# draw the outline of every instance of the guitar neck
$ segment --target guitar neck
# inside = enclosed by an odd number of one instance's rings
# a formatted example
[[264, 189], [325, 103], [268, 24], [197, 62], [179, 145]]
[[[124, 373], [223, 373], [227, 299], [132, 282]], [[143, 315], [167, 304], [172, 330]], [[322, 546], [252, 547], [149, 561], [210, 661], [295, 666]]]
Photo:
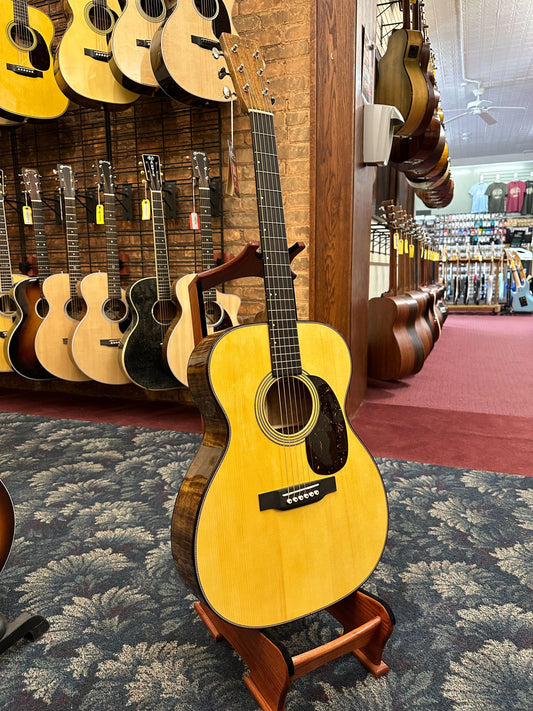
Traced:
[[[199, 185], [200, 219], [201, 246], [202, 258], [202, 271], [206, 271], [211, 269], [215, 266], [213, 245], [211, 207], [210, 192], [209, 185], [205, 186]], [[212, 301], [216, 300], [216, 289], [213, 287], [203, 292], [204, 303], [208, 303]]]
[[104, 217], [106, 238], [107, 271], [108, 293], [109, 298], [121, 299], [120, 269], [119, 265], [118, 244], [116, 226], [115, 197], [113, 193], [104, 193]]
[[263, 259], [265, 291], [272, 371], [275, 377], [301, 374], [302, 369], [297, 327], [297, 311], [287, 243], [273, 114], [251, 109], [250, 115], [256, 184], [261, 247]]
[[26, 0], [13, 0], [13, 10], [14, 20], [16, 24], [20, 24], [28, 27], [29, 23], [28, 8]]
[[166, 301], [171, 299], [171, 289], [168, 258], [168, 249], [165, 225], [164, 210], [162, 191], [151, 189], [152, 216], [156, 270], [156, 276], [158, 300]]
[[79, 252], [79, 244], [77, 223], [75, 197], [64, 197], [67, 244], [67, 252], [70, 293], [72, 298], [76, 297], [76, 285], [81, 279], [81, 272]]
[[4, 197], [2, 193], [0, 200], [0, 286], [2, 292], [8, 292], [11, 288], [13, 284], [12, 277], [11, 264], [6, 222]]
[[38, 273], [38, 279], [41, 286], [46, 278], [50, 275], [50, 271], [45, 233], [45, 226], [42, 205], [42, 200], [31, 199], [32, 214], [34, 230], [34, 234], [37, 257]]

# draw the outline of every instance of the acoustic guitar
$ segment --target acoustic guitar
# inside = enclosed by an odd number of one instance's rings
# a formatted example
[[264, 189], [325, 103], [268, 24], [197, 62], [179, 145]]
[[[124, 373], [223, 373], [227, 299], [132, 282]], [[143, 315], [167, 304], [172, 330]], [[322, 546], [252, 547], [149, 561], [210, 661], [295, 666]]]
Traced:
[[23, 181], [30, 200], [34, 230], [38, 270], [38, 276], [25, 279], [14, 284], [12, 294], [16, 307], [16, 315], [15, 320], [6, 340], [7, 356], [14, 371], [29, 379], [44, 380], [54, 377], [40, 363], [35, 348], [36, 333], [48, 311], [48, 303], [44, 296], [43, 289], [44, 281], [50, 276], [41, 193], [40, 178], [37, 170], [24, 168], [22, 172]]
[[50, 275], [43, 283], [43, 294], [49, 304], [49, 309], [38, 329], [35, 340], [35, 349], [42, 366], [56, 377], [70, 381], [87, 381], [89, 377], [79, 369], [72, 356], [70, 346], [75, 329], [86, 311], [86, 305], [76, 289], [81, 277], [76, 210], [76, 204], [73, 169], [70, 165], [58, 164], [57, 172], [63, 197], [66, 227], [68, 272]]
[[111, 54], [109, 65], [114, 76], [126, 89], [143, 94], [152, 94], [160, 88], [152, 68], [150, 57], [150, 49], [153, 37], [166, 16], [167, 10], [164, 0], [127, 0], [122, 13], [117, 19], [112, 33], [110, 46]]
[[15, 529], [15, 520], [13, 504], [6, 488], [0, 479], [0, 573], [6, 562], [13, 542]]
[[7, 343], [9, 335], [13, 328], [16, 315], [17, 307], [12, 296], [13, 284], [28, 278], [23, 275], [13, 275], [12, 272], [5, 211], [5, 189], [4, 172], [0, 169], [0, 338], [3, 342], [0, 352], [0, 372], [8, 372], [12, 370], [11, 362], [8, 356]]
[[156, 276], [143, 278], [131, 284], [126, 293], [126, 297], [131, 315], [131, 323], [122, 337], [119, 349], [119, 354], [123, 370], [132, 382], [146, 389], [153, 390], [175, 389], [179, 384], [168, 367], [163, 355], [163, 341], [168, 328], [179, 313], [178, 306], [173, 298], [169, 273], [168, 248], [165, 225], [161, 167], [159, 156], [152, 154], [143, 154], [144, 173], [150, 190], [156, 271]]
[[[181, 308], [181, 313], [172, 323], [165, 337], [163, 351], [169, 367], [177, 379], [184, 384], [188, 384], [187, 367], [190, 355], [195, 345], [189, 290], [189, 286], [196, 276], [194, 272], [174, 282], [173, 287], [176, 299]], [[199, 186], [201, 249], [202, 257], [202, 271], [211, 270], [215, 265], [212, 234], [208, 159], [204, 152], [194, 151], [192, 156], [193, 170]], [[237, 316], [240, 305], [240, 299], [237, 295], [221, 293], [214, 287], [203, 292], [203, 309], [208, 333], [213, 333], [238, 324]]]
[[106, 235], [107, 273], [99, 272], [86, 275], [77, 285], [78, 294], [86, 305], [86, 311], [76, 327], [71, 342], [71, 351], [73, 359], [80, 370], [93, 380], [107, 384], [116, 385], [128, 383], [129, 379], [123, 371], [119, 360], [118, 349], [122, 336], [129, 324], [129, 312], [125, 299], [125, 294], [121, 287], [115, 209], [115, 197], [111, 162], [101, 159], [98, 163], [99, 174], [104, 196], [104, 219]]
[[139, 94], [129, 91], [114, 77], [110, 64], [112, 54], [109, 48], [112, 32], [117, 18], [121, 11], [117, 0], [64, 0], [64, 11], [67, 18], [67, 28], [57, 48], [54, 64], [56, 79], [63, 92], [71, 99], [81, 105], [98, 108], [104, 107], [115, 110], [125, 109], [138, 98]]
[[280, 624], [317, 611], [350, 594], [369, 576], [381, 556], [387, 533], [387, 503], [381, 477], [373, 459], [352, 430], [343, 406], [351, 373], [351, 360], [347, 344], [331, 326], [298, 320], [287, 243], [273, 116], [261, 55], [250, 41], [222, 34], [221, 43], [238, 96], [250, 115], [268, 321], [239, 326], [206, 336], [196, 347], [189, 362], [189, 386], [206, 424], [202, 443], [179, 491], [172, 520], [172, 550], [181, 578], [217, 615], [235, 625], [260, 628]]
[[54, 33], [52, 21], [44, 12], [33, 7], [28, 7], [26, 0], [6, 0], [0, 4], [0, 55], [2, 59], [0, 63], [0, 114], [4, 119], [19, 122], [27, 118], [44, 120], [57, 118], [65, 112], [68, 106], [68, 98], [61, 91], [54, 76], [50, 48]]
[[150, 52], [152, 68], [159, 84], [165, 93], [173, 99], [189, 104], [203, 105], [207, 103], [231, 101], [234, 93], [233, 84], [227, 70], [226, 62], [220, 50], [219, 38], [222, 32], [234, 32], [231, 16], [234, 0], [180, 0], [174, 4], [173, 10], [153, 36]]

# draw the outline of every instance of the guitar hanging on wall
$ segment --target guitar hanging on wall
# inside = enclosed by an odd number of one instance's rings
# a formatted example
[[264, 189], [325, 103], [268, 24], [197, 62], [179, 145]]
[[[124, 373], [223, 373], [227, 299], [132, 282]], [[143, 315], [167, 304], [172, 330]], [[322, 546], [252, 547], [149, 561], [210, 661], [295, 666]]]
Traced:
[[156, 271], [156, 276], [143, 278], [131, 284], [126, 293], [126, 297], [132, 318], [131, 323], [121, 340], [119, 351], [122, 367], [130, 380], [141, 387], [152, 390], [160, 390], [176, 388], [179, 384], [170, 371], [163, 357], [163, 341], [167, 330], [178, 313], [177, 306], [171, 292], [168, 257], [168, 248], [165, 224], [161, 169], [159, 156], [144, 153], [142, 157], [146, 181], [150, 190]]
[[121, 287], [115, 212], [115, 197], [111, 162], [101, 159], [98, 163], [99, 174], [104, 196], [104, 219], [106, 235], [107, 273], [99, 272], [87, 275], [80, 282], [78, 288], [81, 297], [87, 306], [87, 310], [77, 326], [72, 337], [71, 350], [74, 361], [81, 371], [94, 380], [108, 384], [117, 385], [131, 382], [121, 368], [118, 352], [118, 348], [122, 336], [129, 324], [129, 314], [124, 292]]
[[207, 336], [195, 347], [188, 366], [189, 386], [205, 422], [204, 438], [179, 491], [172, 520], [172, 550], [181, 579], [219, 616], [235, 625], [260, 628], [280, 624], [317, 611], [349, 595], [370, 575], [381, 555], [387, 534], [387, 504], [381, 477], [373, 459], [352, 430], [343, 407], [352, 369], [349, 349], [339, 333], [325, 324], [298, 321], [286, 236], [273, 115], [261, 56], [249, 41], [223, 34], [220, 41], [240, 101], [250, 115], [268, 322], [243, 325]]
[[22, 175], [25, 188], [30, 198], [39, 276], [25, 279], [14, 284], [12, 292], [17, 309], [16, 319], [7, 339], [7, 355], [14, 371], [29, 379], [44, 380], [53, 377], [40, 363], [35, 348], [36, 333], [48, 311], [48, 303], [44, 296], [43, 289], [44, 281], [50, 276], [50, 272], [46, 241], [39, 173], [34, 169], [23, 169]]
[[68, 106], [68, 98], [61, 91], [54, 76], [50, 47], [54, 34], [53, 21], [43, 12], [33, 7], [28, 7], [26, 0], [6, 0], [0, 4], [0, 88], [0, 116], [12, 121], [18, 122], [27, 118], [44, 120], [58, 118], [65, 112]]
[[[181, 305], [181, 312], [171, 325], [165, 337], [163, 351], [169, 367], [177, 379], [187, 385], [187, 367], [190, 355], [195, 345], [191, 307], [189, 296], [189, 286], [196, 276], [195, 272], [176, 281], [173, 288], [177, 302]], [[201, 248], [202, 258], [202, 271], [211, 270], [215, 265], [212, 233], [208, 159], [206, 153], [199, 151], [193, 151], [192, 159], [193, 171], [199, 186]], [[237, 316], [240, 305], [240, 298], [233, 294], [225, 294], [213, 287], [203, 292], [203, 307], [208, 333], [213, 333], [238, 324]]]
[[[203, 105], [210, 102], [221, 102], [233, 100], [233, 87], [224, 58], [220, 50], [219, 36], [224, 32], [235, 32], [231, 19], [234, 0], [179, 0], [165, 21], [154, 35], [150, 52], [152, 68], [159, 84], [165, 93], [173, 99], [189, 104]], [[213, 55], [217, 61], [213, 62]]]
[[1, 572], [7, 560], [13, 541], [15, 529], [15, 520], [13, 504], [6, 488], [0, 479], [0, 572]]
[[54, 68], [57, 82], [64, 93], [75, 102], [85, 106], [99, 108], [103, 106], [109, 109], [118, 110], [126, 108], [140, 96], [124, 88], [115, 78], [110, 67], [111, 52], [108, 47], [117, 17], [121, 12], [118, 0], [65, 0], [64, 7], [68, 22], [67, 28], [58, 46], [55, 57]]

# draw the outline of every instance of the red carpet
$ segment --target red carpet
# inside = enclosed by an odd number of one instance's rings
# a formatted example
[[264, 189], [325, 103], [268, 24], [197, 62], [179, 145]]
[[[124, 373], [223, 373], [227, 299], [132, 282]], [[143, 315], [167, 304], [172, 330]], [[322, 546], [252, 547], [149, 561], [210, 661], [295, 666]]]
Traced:
[[366, 400], [351, 423], [373, 455], [435, 464], [527, 475], [533, 474], [531, 463], [531, 435], [533, 431], [533, 317], [526, 315], [501, 316], [482, 314], [451, 314], [446, 322], [441, 336], [420, 372], [404, 380], [391, 383], [375, 382], [369, 386]]

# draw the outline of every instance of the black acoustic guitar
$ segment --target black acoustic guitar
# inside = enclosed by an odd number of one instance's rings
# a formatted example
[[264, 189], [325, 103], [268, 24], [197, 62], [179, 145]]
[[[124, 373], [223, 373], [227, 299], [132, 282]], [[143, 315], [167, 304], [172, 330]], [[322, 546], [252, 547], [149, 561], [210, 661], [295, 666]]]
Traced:
[[125, 293], [130, 310], [132, 321], [122, 338], [119, 349], [122, 368], [131, 381], [143, 388], [151, 390], [162, 390], [176, 388], [179, 384], [169, 369], [163, 356], [163, 340], [168, 329], [178, 312], [178, 306], [173, 298], [169, 273], [168, 252], [165, 224], [160, 161], [159, 156], [151, 154], [143, 154], [142, 158], [147, 183], [150, 188], [156, 269], [156, 276], [143, 278], [132, 284]]

